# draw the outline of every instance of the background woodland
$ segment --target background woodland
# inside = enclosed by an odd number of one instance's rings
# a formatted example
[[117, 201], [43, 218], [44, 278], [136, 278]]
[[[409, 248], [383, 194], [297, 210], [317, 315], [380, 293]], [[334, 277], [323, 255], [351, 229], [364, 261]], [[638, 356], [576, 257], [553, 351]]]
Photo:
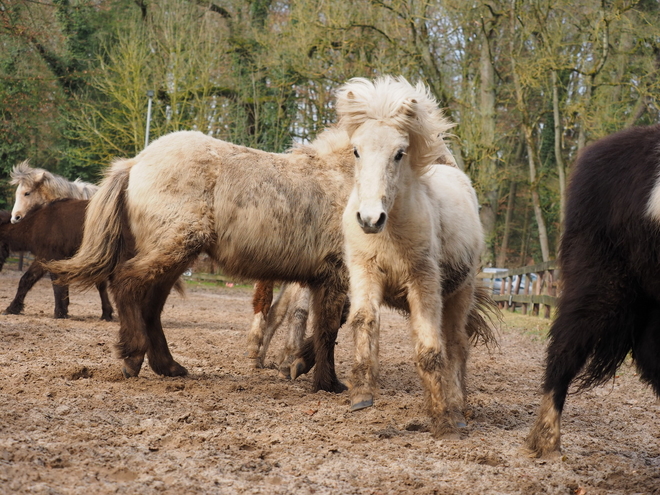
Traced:
[[561, 228], [564, 197], [571, 166], [581, 149], [600, 137], [632, 125], [660, 123], [660, 0], [437, 0], [157, 0], [0, 0], [0, 207], [7, 208], [13, 201], [13, 188], [7, 183], [11, 167], [23, 160], [73, 179], [97, 181], [113, 158], [133, 156], [144, 147], [149, 89], [154, 92], [150, 140], [173, 131], [193, 128], [225, 140], [270, 151], [284, 151], [294, 143], [308, 141], [334, 121], [333, 91], [350, 77], [391, 74], [425, 82], [456, 125], [450, 145], [460, 165], [473, 179], [481, 204], [481, 217], [489, 244], [483, 263], [507, 268], [555, 259]]

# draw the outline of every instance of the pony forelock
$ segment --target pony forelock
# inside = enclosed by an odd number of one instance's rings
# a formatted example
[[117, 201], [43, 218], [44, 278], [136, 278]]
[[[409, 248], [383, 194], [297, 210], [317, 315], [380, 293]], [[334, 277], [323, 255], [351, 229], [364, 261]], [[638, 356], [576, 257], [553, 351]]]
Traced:
[[10, 174], [11, 179], [10, 184], [13, 185], [18, 185], [22, 184], [30, 189], [38, 182], [42, 180], [47, 172], [46, 170], [38, 168], [32, 168], [29, 163], [29, 160], [25, 160], [14, 166]]
[[409, 153], [411, 166], [423, 170], [437, 161], [438, 157], [443, 155], [446, 149], [443, 139], [454, 125], [446, 118], [426, 85], [420, 81], [414, 86], [403, 77], [382, 76], [373, 81], [363, 78], [353, 78], [337, 90], [337, 104], [338, 126], [350, 135], [368, 120], [379, 120], [395, 127], [400, 131], [409, 135], [410, 143]]

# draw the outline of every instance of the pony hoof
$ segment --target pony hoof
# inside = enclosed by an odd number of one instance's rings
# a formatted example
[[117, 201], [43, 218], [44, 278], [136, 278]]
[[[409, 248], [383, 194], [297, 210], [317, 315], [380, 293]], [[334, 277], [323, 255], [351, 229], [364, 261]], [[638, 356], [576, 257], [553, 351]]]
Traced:
[[369, 394], [365, 394], [361, 396], [351, 400], [350, 412], [354, 412], [373, 406], [373, 401], [374, 403], [373, 397]]
[[299, 376], [300, 376], [305, 373], [305, 364], [301, 359], [297, 359], [290, 367], [290, 375], [292, 380], [294, 380]]
[[124, 358], [122, 372], [125, 378], [131, 378], [136, 377], [139, 375], [143, 362], [143, 358], [132, 357], [134, 358]]
[[449, 420], [449, 418], [444, 418], [446, 419], [436, 420], [432, 419], [431, 424], [431, 429], [432, 437], [438, 440], [460, 440], [461, 436], [459, 432], [459, 428], [458, 423]]
[[263, 360], [258, 357], [255, 358], [249, 357], [248, 358], [251, 363], [253, 369], [263, 369], [264, 367]]
[[16, 307], [12, 305], [10, 305], [4, 310], [2, 314], [5, 315], [17, 315], [21, 314], [23, 308], [21, 307]]
[[163, 375], [172, 377], [176, 377], [187, 376], [188, 372], [186, 368], [175, 362], [174, 361], [169, 367], [163, 374]]
[[287, 380], [291, 380], [291, 376], [290, 369], [289, 367], [284, 366], [278, 368], [278, 376], [283, 379]]
[[101, 319], [103, 321], [112, 322], [113, 320], [112, 316], [101, 316], [100, 320]]
[[456, 427], [460, 429], [468, 427], [467, 426], [467, 421], [465, 417], [462, 413], [458, 413], [454, 418], [454, 423]]
[[332, 390], [335, 393], [340, 393], [344, 392], [348, 390], [348, 388], [345, 384], [340, 381], [338, 381], [333, 385]]
[[130, 372], [126, 366], [122, 367], [122, 373], [125, 379], [126, 378], [127, 379], [136, 377], [139, 375], [136, 373]]

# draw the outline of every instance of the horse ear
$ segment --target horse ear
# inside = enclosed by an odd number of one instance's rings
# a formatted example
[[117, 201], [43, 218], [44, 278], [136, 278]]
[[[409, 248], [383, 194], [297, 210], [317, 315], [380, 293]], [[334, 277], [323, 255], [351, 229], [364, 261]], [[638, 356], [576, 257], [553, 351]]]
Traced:
[[350, 100], [354, 100], [355, 98], [354, 92], [350, 91], [346, 93], [346, 98]]
[[402, 112], [406, 115], [410, 117], [414, 117], [416, 114], [416, 108], [417, 100], [414, 98], [409, 98], [403, 103], [402, 108]]
[[46, 176], [46, 172], [45, 170], [41, 170], [34, 175], [34, 182], [35, 184], [39, 184], [43, 182]]

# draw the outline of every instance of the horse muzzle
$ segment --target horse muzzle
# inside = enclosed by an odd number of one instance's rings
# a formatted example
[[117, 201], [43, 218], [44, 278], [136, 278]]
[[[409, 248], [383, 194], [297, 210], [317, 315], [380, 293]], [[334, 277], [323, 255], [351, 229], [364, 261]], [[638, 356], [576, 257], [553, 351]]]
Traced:
[[376, 234], [382, 232], [385, 226], [387, 219], [387, 215], [383, 210], [377, 215], [371, 215], [363, 213], [362, 214], [359, 210], [356, 215], [358, 223], [362, 229], [364, 233], [369, 234]]

